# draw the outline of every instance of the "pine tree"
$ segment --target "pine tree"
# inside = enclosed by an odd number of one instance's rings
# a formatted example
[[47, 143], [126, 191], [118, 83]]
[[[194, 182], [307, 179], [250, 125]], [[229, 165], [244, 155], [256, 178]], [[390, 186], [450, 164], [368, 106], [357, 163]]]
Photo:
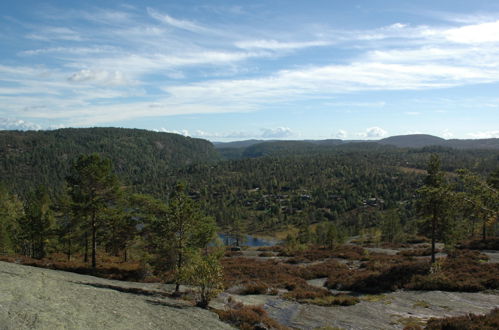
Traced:
[[418, 203], [418, 209], [423, 216], [429, 217], [431, 242], [431, 263], [435, 263], [435, 246], [438, 232], [445, 221], [449, 208], [449, 197], [450, 193], [448, 185], [445, 182], [443, 173], [440, 167], [440, 159], [437, 155], [433, 154], [428, 163], [427, 176], [425, 179], [425, 184], [422, 188], [418, 189], [419, 198]]
[[52, 203], [47, 188], [44, 186], [39, 186], [38, 188], [30, 193], [27, 199], [25, 207], [25, 215], [20, 224], [22, 236], [24, 237], [25, 245], [26, 249], [25, 254], [28, 254], [31, 258], [41, 259], [45, 257], [47, 244], [54, 233], [55, 227], [55, 219], [53, 210], [51, 209]]
[[81, 155], [74, 164], [71, 175], [67, 178], [69, 193], [73, 201], [75, 212], [80, 216], [82, 221], [86, 221], [85, 228], [85, 238], [90, 232], [91, 238], [91, 248], [92, 252], [91, 257], [92, 268], [96, 268], [97, 233], [99, 228], [104, 224], [103, 213], [104, 209], [110, 207], [117, 199], [120, 189], [119, 183], [117, 178], [113, 172], [110, 159], [103, 159], [96, 153], [88, 155]]
[[19, 219], [23, 218], [24, 214], [24, 211], [22, 203], [15, 195], [9, 193], [6, 188], [0, 185], [0, 254], [7, 254], [15, 252], [16, 248], [17, 235], [19, 231]]

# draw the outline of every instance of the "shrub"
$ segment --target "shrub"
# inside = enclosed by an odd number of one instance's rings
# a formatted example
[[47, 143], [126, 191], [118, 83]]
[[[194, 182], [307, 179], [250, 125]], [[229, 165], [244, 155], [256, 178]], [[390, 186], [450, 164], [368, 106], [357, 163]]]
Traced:
[[317, 305], [322, 306], [331, 306], [335, 305], [344, 306], [351, 306], [356, 304], [360, 302], [359, 298], [354, 297], [346, 295], [331, 295], [323, 297], [318, 297], [311, 299], [307, 299], [299, 300], [300, 303], [305, 303]]
[[[432, 252], [431, 249], [432, 248], [419, 248], [417, 249], [413, 249], [400, 251], [396, 254], [398, 255], [405, 256], [430, 256]], [[437, 252], [441, 252], [438, 250], [434, 251]]]
[[422, 275], [428, 273], [429, 269], [429, 263], [412, 261], [406, 261], [395, 265], [385, 264], [371, 265], [362, 270], [355, 271], [348, 270], [329, 275], [326, 286], [331, 289], [338, 288], [344, 290], [350, 290], [369, 293], [377, 293], [396, 290], [402, 288], [411, 281], [412, 277], [416, 275]]
[[36, 267], [72, 272], [87, 275], [91, 275], [109, 279], [129, 281], [140, 281], [144, 280], [145, 273], [142, 266], [137, 262], [116, 262], [116, 258], [108, 257], [107, 261], [115, 261], [113, 262], [103, 263], [103, 259], [97, 264], [97, 268], [93, 269], [90, 265], [81, 261], [71, 261], [61, 260], [58, 255], [52, 256], [39, 260], [24, 256], [17, 255], [15, 256], [0, 256], [0, 260], [9, 262], [13, 262]]
[[243, 330], [264, 329], [273, 329], [281, 330], [289, 329], [270, 318], [262, 306], [245, 306], [240, 303], [238, 303], [228, 310], [214, 310], [219, 316], [221, 320], [231, 324]]
[[485, 240], [474, 240], [466, 242], [460, 244], [459, 248], [475, 250], [499, 250], [499, 237], [494, 237], [490, 238], [486, 238]]
[[259, 282], [254, 282], [245, 284], [243, 289], [240, 293], [244, 295], [257, 294], [265, 294], [268, 292], [269, 288], [265, 283], [261, 282], [257, 281]]
[[274, 246], [265, 246], [259, 247], [258, 246], [257, 251], [266, 251], [279, 252], [283, 251], [283, 247], [281, 246], [276, 245]]
[[330, 306], [335, 305], [348, 306], [353, 305], [361, 301], [358, 298], [346, 295], [332, 295], [329, 291], [324, 289], [311, 287], [306, 289], [302, 288], [294, 290], [283, 295], [284, 298], [297, 301], [297, 302], [302, 303], [313, 304], [323, 306]]
[[425, 329], [436, 330], [441, 330], [446, 329], [450, 330], [454, 329], [479, 330], [491, 330], [499, 328], [499, 308], [496, 308], [488, 314], [484, 315], [469, 314], [464, 316], [450, 317], [441, 319], [437, 319], [433, 318], [428, 321]]
[[316, 246], [309, 249], [304, 250], [288, 251], [283, 251], [279, 253], [279, 256], [283, 256], [299, 258], [304, 261], [313, 261], [322, 260], [330, 258], [340, 258], [354, 260], [360, 260], [366, 257], [367, 253], [363, 248], [357, 246], [347, 245], [343, 245], [332, 249], [321, 247]]
[[415, 276], [412, 281], [406, 287], [411, 289], [424, 290], [464, 291], [471, 292], [481, 291], [487, 289], [495, 289], [499, 288], [499, 264], [487, 264], [480, 261], [488, 257], [476, 251], [464, 250], [456, 250], [448, 254], [447, 258], [441, 260], [441, 267], [439, 271], [422, 276]]

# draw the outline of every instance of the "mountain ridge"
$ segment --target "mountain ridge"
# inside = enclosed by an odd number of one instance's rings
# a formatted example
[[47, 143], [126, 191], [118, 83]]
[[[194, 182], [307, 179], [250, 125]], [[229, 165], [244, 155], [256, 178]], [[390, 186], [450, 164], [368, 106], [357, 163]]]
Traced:
[[449, 147], [457, 149], [471, 149], [475, 148], [484, 149], [499, 149], [499, 138], [475, 139], [445, 139], [435, 136], [427, 134], [410, 134], [408, 135], [398, 135], [376, 140], [346, 140], [336, 139], [314, 140], [260, 140], [256, 139], [236, 141], [226, 142], [212, 142], [216, 149], [224, 149], [247, 148], [256, 144], [267, 143], [273, 143], [306, 142], [313, 145], [330, 146], [334, 146], [351, 143], [376, 143], [394, 146], [404, 148], [418, 148], [430, 146], [438, 146]]

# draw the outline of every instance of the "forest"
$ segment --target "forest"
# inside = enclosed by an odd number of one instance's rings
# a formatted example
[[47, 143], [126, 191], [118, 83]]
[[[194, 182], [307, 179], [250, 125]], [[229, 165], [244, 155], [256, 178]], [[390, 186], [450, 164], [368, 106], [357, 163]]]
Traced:
[[[329, 278], [325, 285], [330, 289], [339, 286], [361, 291], [392, 290], [396, 287], [381, 287], [397, 276], [397, 288], [452, 288], [465, 291], [497, 289], [498, 282], [494, 267], [479, 269], [489, 281], [465, 285], [428, 279], [430, 268], [409, 258], [419, 254], [431, 256], [430, 264], [436, 264], [437, 243], [444, 245], [453, 261], [447, 264], [449, 275], [458, 260], [472, 262], [472, 257], [452, 251], [463, 246], [497, 249], [499, 202], [499, 149], [456, 149], [445, 146], [428, 146], [413, 148], [362, 142], [307, 148], [303, 142], [264, 143], [236, 148], [215, 148], [209, 142], [170, 134], [133, 130], [103, 129], [68, 129], [45, 132], [0, 132], [0, 255], [3, 260], [22, 259], [26, 263], [127, 280], [167, 281], [175, 284], [177, 295], [181, 284], [189, 283], [200, 287], [197, 305], [205, 307], [222, 288], [243, 282], [246, 292], [265, 292], [281, 288], [289, 291], [286, 298], [320, 304], [354, 304], [355, 298], [331, 296], [325, 289], [317, 290], [305, 284], [303, 280], [321, 276]], [[226, 251], [216, 238], [221, 232], [242, 244], [247, 234], [276, 238], [282, 244], [261, 254], [286, 256], [296, 263], [315, 261], [338, 256], [364, 260], [367, 273], [351, 271], [330, 260], [299, 272], [290, 265], [282, 266], [238, 260], [238, 253]], [[416, 242], [427, 243], [426, 248], [391, 260], [374, 254], [366, 258], [363, 248], [342, 245], [353, 239], [362, 246], [400, 246]], [[236, 275], [244, 263], [249, 263], [258, 281]], [[406, 278], [394, 267], [395, 261], [404, 264], [411, 278]], [[278, 284], [266, 274], [273, 266], [272, 274], [281, 279]]]

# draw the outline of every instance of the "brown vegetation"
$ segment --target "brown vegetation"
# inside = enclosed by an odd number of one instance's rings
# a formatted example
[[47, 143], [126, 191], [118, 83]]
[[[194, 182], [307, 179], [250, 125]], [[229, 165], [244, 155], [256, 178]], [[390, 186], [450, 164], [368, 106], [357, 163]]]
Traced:
[[368, 252], [361, 247], [350, 245], [343, 245], [332, 249], [316, 246], [306, 250], [302, 251], [289, 251], [285, 250], [279, 253], [279, 256], [284, 256], [293, 257], [298, 260], [305, 261], [313, 261], [322, 260], [330, 258], [339, 258], [353, 260], [367, 260]]
[[399, 256], [392, 256], [372, 254], [369, 261], [362, 264], [360, 269], [356, 270], [337, 268], [329, 273], [326, 285], [331, 289], [339, 289], [370, 293], [377, 293], [391, 291], [403, 288], [418, 290], [470, 291], [480, 291], [499, 288], [499, 265], [482, 262], [487, 260], [487, 256], [476, 251], [466, 250], [456, 250], [449, 253], [448, 257], [439, 259], [435, 265], [431, 266], [429, 262], [424, 260], [414, 260], [410, 258]]
[[348, 295], [342, 294], [333, 295], [327, 290], [320, 288], [311, 287], [307, 289], [301, 288], [286, 293], [282, 296], [287, 299], [294, 300], [300, 303], [305, 303], [318, 305], [323, 306], [334, 306], [332, 305], [350, 306], [360, 302], [360, 299]]
[[430, 268], [428, 262], [408, 261], [404, 261], [394, 265], [391, 263], [370, 262], [364, 269], [343, 271], [330, 274], [326, 284], [328, 288], [333, 289], [349, 290], [370, 293], [376, 293], [392, 291], [402, 288], [411, 281], [412, 277], [417, 274], [426, 274]]
[[[398, 255], [407, 256], [430, 256], [432, 252], [430, 247], [426, 247], [428, 248], [418, 248], [400, 251], [397, 253]], [[434, 252], [440, 252], [438, 249]]]
[[433, 268], [432, 272], [424, 276], [414, 276], [412, 282], [406, 286], [411, 289], [428, 290], [461, 291], [473, 292], [499, 288], [499, 264], [490, 264], [482, 262], [488, 259], [486, 255], [482, 254], [477, 251], [465, 250], [457, 250], [449, 254], [447, 258], [443, 259]]
[[242, 330], [265, 329], [269, 329], [284, 330], [288, 328], [280, 324], [276, 321], [270, 318], [262, 306], [245, 306], [241, 303], [232, 304], [231, 308], [227, 310], [214, 310], [219, 316], [221, 320], [231, 324]]
[[462, 316], [444, 318], [442, 319], [437, 319], [433, 318], [429, 320], [425, 328], [431, 330], [455, 329], [478, 330], [493, 330], [499, 328], [499, 308], [496, 308], [489, 313], [490, 314], [482, 315], [470, 314]]
[[473, 240], [465, 242], [461, 244], [460, 243], [460, 248], [475, 250], [499, 250], [499, 237], [492, 237], [490, 238], [483, 239], [477, 240]]
[[104, 255], [98, 255], [99, 262], [94, 270], [89, 263], [85, 263], [79, 259], [72, 261], [67, 261], [66, 256], [61, 254], [54, 254], [42, 259], [36, 259], [21, 255], [5, 256], [0, 256], [0, 261], [4, 261], [37, 267], [66, 271], [87, 275], [91, 275], [109, 279], [129, 281], [144, 281], [146, 273], [140, 263], [136, 262], [122, 262], [121, 258]]
[[291, 265], [273, 260], [261, 260], [245, 258], [228, 258], [223, 260], [225, 285], [228, 287], [235, 285], [243, 285], [242, 294], [263, 294], [276, 293], [277, 288], [290, 290], [283, 295], [284, 298], [304, 303], [308, 303], [326, 306], [335, 305], [351, 305], [360, 301], [356, 298], [343, 295], [340, 296], [334, 295], [324, 288], [320, 288], [309, 285], [305, 280], [326, 277], [331, 273], [348, 272], [348, 267], [334, 260], [330, 260], [323, 262], [306, 265]]

